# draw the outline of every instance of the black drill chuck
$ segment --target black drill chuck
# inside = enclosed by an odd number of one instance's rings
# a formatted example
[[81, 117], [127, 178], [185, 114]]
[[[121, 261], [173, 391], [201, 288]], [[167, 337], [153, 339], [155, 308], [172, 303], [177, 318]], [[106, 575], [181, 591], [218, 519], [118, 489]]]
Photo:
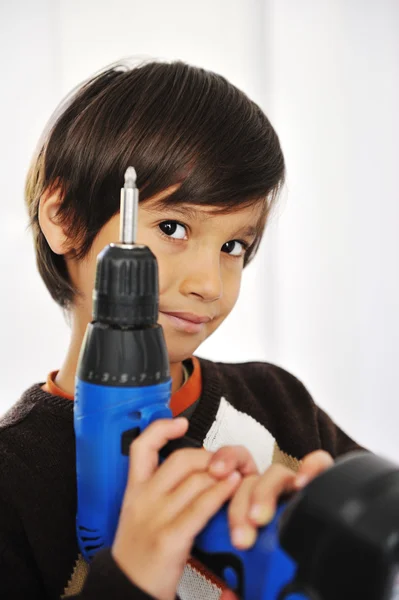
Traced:
[[158, 315], [158, 270], [156, 258], [149, 248], [135, 243], [137, 226], [138, 206], [138, 190], [136, 186], [136, 174], [133, 167], [129, 167], [125, 174], [125, 184], [121, 191], [121, 212], [120, 243], [108, 245], [98, 256], [95, 285], [93, 293], [93, 321], [87, 328], [85, 341], [82, 346], [78, 376], [80, 380], [104, 386], [133, 387], [141, 387], [160, 384], [170, 379], [168, 354], [161, 326], [157, 325]]
[[93, 295], [93, 320], [122, 328], [140, 328], [157, 324], [158, 315], [158, 276], [157, 263], [154, 255], [148, 247], [139, 245], [128, 246], [120, 244], [110, 244], [99, 255], [97, 262], [96, 280]]

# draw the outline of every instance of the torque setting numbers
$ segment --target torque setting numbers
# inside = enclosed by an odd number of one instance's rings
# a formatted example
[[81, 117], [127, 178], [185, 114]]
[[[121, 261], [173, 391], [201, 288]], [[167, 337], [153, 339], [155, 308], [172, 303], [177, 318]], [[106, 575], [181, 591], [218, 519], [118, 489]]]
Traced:
[[128, 373], [122, 373], [117, 376], [107, 372], [97, 373], [93, 370], [90, 370], [87, 375], [87, 380], [91, 382], [112, 385], [119, 385], [121, 384], [127, 386], [131, 383], [134, 385], [137, 384], [141, 384], [150, 385], [154, 383], [158, 383], [162, 377], [167, 378], [169, 377], [169, 373], [166, 369], [165, 372], [157, 371], [152, 374], [142, 372], [136, 375], [131, 375]]

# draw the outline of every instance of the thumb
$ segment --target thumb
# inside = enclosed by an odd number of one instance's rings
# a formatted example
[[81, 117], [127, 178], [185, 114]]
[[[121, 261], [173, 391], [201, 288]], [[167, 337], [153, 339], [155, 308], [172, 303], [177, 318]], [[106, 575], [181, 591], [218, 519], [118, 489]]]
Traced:
[[129, 457], [129, 466], [127, 486], [143, 483], [151, 477], [157, 468], [159, 463], [159, 452], [165, 445], [169, 441], [175, 439], [184, 435], [188, 428], [188, 420], [183, 417], [172, 419], [158, 419], [153, 422], [133, 441], [130, 447]]

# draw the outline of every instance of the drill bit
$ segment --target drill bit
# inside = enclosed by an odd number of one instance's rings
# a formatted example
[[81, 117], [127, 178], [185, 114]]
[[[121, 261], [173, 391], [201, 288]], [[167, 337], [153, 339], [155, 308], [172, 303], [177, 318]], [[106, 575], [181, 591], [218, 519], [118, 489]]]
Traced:
[[125, 172], [124, 180], [125, 178], [124, 186], [121, 190], [120, 207], [120, 239], [121, 243], [130, 245], [135, 243], [137, 235], [137, 222], [138, 212], [139, 192], [136, 183], [137, 176], [135, 169], [130, 165]]

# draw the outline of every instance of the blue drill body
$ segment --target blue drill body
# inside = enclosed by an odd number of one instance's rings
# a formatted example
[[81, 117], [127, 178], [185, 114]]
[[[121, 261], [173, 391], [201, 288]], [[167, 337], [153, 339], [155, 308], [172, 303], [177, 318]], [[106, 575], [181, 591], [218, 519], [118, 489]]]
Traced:
[[75, 428], [77, 455], [78, 505], [77, 522], [77, 531], [80, 548], [85, 559], [89, 561], [100, 548], [111, 546], [114, 538], [127, 479], [128, 465], [128, 455], [122, 453], [122, 437], [124, 432], [137, 428], [141, 431], [155, 419], [172, 417], [168, 404], [170, 393], [170, 381], [157, 385], [130, 388], [108, 387], [77, 380], [75, 399]]

